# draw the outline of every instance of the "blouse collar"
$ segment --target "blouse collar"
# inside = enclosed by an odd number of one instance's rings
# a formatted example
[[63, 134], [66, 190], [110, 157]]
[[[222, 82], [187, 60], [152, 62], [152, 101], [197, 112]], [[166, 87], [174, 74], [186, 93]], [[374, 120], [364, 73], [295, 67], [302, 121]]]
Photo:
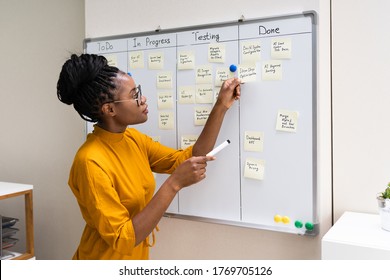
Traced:
[[118, 142], [122, 140], [124, 136], [124, 132], [122, 133], [116, 133], [110, 132], [102, 128], [95, 124], [94, 127], [93, 134], [102, 139], [109, 142]]

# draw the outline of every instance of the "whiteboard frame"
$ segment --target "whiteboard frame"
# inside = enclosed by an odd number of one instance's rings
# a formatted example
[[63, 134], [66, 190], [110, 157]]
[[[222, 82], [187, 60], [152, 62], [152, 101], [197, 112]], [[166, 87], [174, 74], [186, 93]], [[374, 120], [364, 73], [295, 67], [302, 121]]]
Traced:
[[[317, 178], [317, 91], [317, 15], [316, 11], [311, 10], [300, 13], [257, 18], [246, 20], [243, 16], [236, 21], [223, 22], [219, 23], [197, 25], [191, 26], [167, 29], [162, 29], [158, 28], [153, 31], [138, 32], [125, 34], [84, 39], [83, 43], [84, 53], [87, 53], [87, 45], [94, 42], [124, 39], [131, 37], [138, 37], [189, 31], [196, 29], [216, 28], [230, 26], [239, 26], [245, 24], [255, 23], [263, 21], [286, 19], [305, 16], [311, 17], [312, 24], [312, 28], [311, 32], [312, 36], [312, 120], [312, 164], [313, 218], [314, 229], [310, 231], [306, 230], [299, 231], [281, 226], [273, 226], [237, 221], [224, 220], [166, 212], [163, 217], [169, 218], [173, 218], [203, 222], [234, 226], [282, 232], [308, 236], [314, 236], [318, 235], [320, 227], [318, 216], [318, 201]], [[90, 133], [91, 123], [86, 122], [86, 134]], [[179, 142], [176, 146], [179, 147]]]

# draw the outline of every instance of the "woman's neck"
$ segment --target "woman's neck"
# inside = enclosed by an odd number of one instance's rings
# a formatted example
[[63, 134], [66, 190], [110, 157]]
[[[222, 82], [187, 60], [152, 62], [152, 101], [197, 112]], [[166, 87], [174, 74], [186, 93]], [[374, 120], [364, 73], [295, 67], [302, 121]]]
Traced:
[[110, 132], [115, 133], [123, 133], [126, 129], [127, 128], [122, 126], [111, 124], [110, 124], [103, 122], [98, 122], [97, 125], [98, 126], [103, 129]]

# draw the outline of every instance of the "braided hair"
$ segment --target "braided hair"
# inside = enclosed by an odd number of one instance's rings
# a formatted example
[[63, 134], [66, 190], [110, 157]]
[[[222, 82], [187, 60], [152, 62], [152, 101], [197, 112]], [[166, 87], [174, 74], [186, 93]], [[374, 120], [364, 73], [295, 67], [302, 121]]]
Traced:
[[103, 104], [114, 100], [113, 93], [117, 87], [115, 82], [115, 78], [120, 71], [118, 68], [108, 65], [107, 59], [103, 56], [92, 54], [83, 54], [79, 56], [73, 54], [64, 64], [61, 70], [57, 84], [57, 96], [60, 101], [68, 105], [72, 104], [82, 119], [92, 122], [96, 122], [100, 120], [102, 114], [100, 109]]

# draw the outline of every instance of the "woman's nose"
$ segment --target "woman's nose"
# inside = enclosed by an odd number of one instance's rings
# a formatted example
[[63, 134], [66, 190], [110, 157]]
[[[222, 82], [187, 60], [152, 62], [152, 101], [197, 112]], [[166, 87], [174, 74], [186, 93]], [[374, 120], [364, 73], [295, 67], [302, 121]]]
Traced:
[[141, 104], [145, 104], [147, 100], [146, 96], [142, 95], [141, 98]]

